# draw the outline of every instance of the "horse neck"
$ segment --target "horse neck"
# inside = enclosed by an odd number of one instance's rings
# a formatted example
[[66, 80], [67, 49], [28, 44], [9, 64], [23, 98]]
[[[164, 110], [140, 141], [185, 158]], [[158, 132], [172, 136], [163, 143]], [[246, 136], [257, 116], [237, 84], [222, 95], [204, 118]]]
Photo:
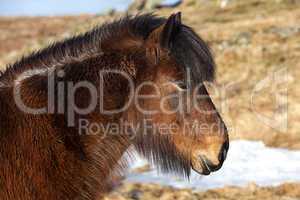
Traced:
[[92, 59], [99, 58], [111, 54], [122, 53], [122, 54], [134, 51], [142, 46], [144, 40], [129, 33], [127, 29], [121, 30], [117, 33], [113, 33], [110, 31], [104, 31], [106, 28], [101, 28], [104, 30], [99, 29], [95, 29], [85, 34], [74, 37], [54, 44], [23, 58], [12, 65], [8, 65], [6, 70], [4, 72], [0, 72], [0, 82], [11, 85], [14, 80], [16, 80], [19, 75], [29, 70], [44, 70], [62, 67], [78, 63], [82, 63]]

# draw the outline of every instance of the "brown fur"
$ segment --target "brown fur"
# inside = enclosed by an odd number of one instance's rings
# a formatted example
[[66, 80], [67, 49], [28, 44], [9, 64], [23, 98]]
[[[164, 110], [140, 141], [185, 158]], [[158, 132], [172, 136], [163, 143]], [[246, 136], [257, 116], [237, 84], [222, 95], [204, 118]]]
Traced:
[[[100, 199], [110, 187], [110, 179], [127, 166], [120, 159], [130, 145], [135, 145], [140, 153], [159, 166], [161, 170], [188, 176], [193, 163], [199, 158], [194, 158], [194, 153], [200, 152], [205, 153], [212, 162], [220, 163], [215, 165], [221, 166], [223, 161], [212, 160], [223, 148], [224, 144], [229, 142], [225, 126], [218, 114], [212, 114], [206, 117], [197, 112], [187, 113], [164, 114], [160, 112], [153, 115], [145, 115], [137, 110], [133, 103], [125, 112], [109, 115], [100, 113], [98, 108], [87, 114], [75, 114], [75, 126], [68, 126], [66, 116], [68, 101], [67, 96], [55, 101], [54, 112], [50, 112], [36, 115], [22, 112], [17, 106], [14, 100], [14, 91], [16, 86], [20, 87], [20, 96], [26, 105], [33, 108], [48, 107], [48, 77], [54, 77], [55, 89], [61, 83], [88, 81], [99, 88], [99, 69], [116, 69], [126, 73], [131, 77], [136, 86], [145, 81], [152, 81], [159, 86], [162, 96], [178, 92], [172, 85], [165, 86], [162, 84], [176, 80], [184, 80], [184, 73], [189, 65], [193, 72], [193, 85], [213, 78], [214, 64], [208, 48], [202, 40], [188, 27], [179, 23], [178, 15], [172, 15], [168, 20], [150, 15], [144, 15], [133, 17], [127, 17], [114, 23], [105, 25], [90, 32], [56, 44], [25, 58], [11, 66], [1, 75], [0, 81], [4, 86], [0, 88], [0, 155], [2, 162], [0, 166], [0, 198], [4, 200], [11, 199]], [[163, 122], [168, 123], [175, 122], [181, 126], [184, 120], [195, 119], [202, 123], [218, 124], [212, 136], [198, 130], [193, 133], [183, 135], [180, 129], [173, 135], [159, 133], [154, 135], [154, 130], [147, 130], [141, 127], [137, 136], [133, 140], [131, 134], [109, 134], [103, 137], [103, 133], [92, 135], [88, 132], [79, 135], [78, 119], [86, 119], [90, 122], [96, 122], [106, 125], [124, 120], [136, 124], [145, 119], [150, 119], [154, 122]], [[128, 100], [129, 90], [127, 81], [118, 75], [110, 75], [104, 78], [104, 97], [103, 104], [105, 109], [116, 109], [122, 107]], [[75, 103], [80, 107], [86, 107], [91, 98], [87, 90], [80, 88], [75, 95]], [[146, 109], [158, 108], [160, 99], [148, 101], [140, 99], [139, 103]], [[199, 105], [208, 110], [216, 110], [209, 98], [208, 100], [199, 100]], [[22, 73], [32, 69], [46, 70], [38, 74], [22, 78]], [[143, 87], [140, 92], [147, 95], [154, 93], [153, 88]], [[64, 113], [59, 112], [57, 106], [61, 101], [65, 102]], [[57, 74], [62, 70], [65, 75], [61, 78]], [[171, 103], [166, 103], [165, 107], [172, 108]], [[205, 87], [201, 93], [207, 93]]]

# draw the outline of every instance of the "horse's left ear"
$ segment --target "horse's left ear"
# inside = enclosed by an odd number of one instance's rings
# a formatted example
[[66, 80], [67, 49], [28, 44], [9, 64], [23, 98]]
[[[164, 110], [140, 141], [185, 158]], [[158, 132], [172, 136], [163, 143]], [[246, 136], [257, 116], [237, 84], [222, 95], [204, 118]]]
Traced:
[[168, 19], [164, 26], [160, 36], [160, 43], [161, 47], [165, 48], [169, 48], [171, 47], [171, 43], [175, 37], [175, 36], [179, 31], [181, 27], [181, 12], [177, 12], [179, 13], [173, 14], [168, 18]]
[[179, 31], [181, 27], [181, 12], [177, 12], [179, 13], [173, 14], [167, 19], [165, 23], [160, 26], [152, 31], [149, 35], [147, 39], [148, 42], [156, 44], [157, 45], [158, 43], [160, 47], [165, 48], [167, 49], [171, 47], [171, 44], [176, 35]]

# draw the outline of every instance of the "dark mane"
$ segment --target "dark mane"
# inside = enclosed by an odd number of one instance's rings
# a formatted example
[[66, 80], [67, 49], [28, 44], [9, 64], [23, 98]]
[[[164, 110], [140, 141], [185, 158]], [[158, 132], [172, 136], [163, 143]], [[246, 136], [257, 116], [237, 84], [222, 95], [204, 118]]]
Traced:
[[[106, 53], [110, 50], [113, 51], [122, 40], [130, 39], [138, 44], [142, 42], [149, 34], [152, 30], [164, 23], [167, 19], [150, 14], [143, 14], [145, 15], [127, 16], [114, 22], [105, 24], [81, 35], [55, 43], [26, 57], [21, 58], [20, 60], [12, 65], [8, 65], [6, 70], [0, 73], [0, 82], [9, 85], [15, 80], [18, 75], [28, 70], [48, 68], [62, 66], [73, 63], [80, 62], [91, 58], [100, 56]], [[194, 31], [188, 26], [182, 25], [182, 27], [175, 38], [170, 49], [171, 53], [176, 59], [185, 69], [190, 68], [192, 76], [192, 80], [198, 82], [207, 80], [209, 81], [213, 79], [215, 65], [212, 56], [208, 47], [202, 39], [196, 35]]]

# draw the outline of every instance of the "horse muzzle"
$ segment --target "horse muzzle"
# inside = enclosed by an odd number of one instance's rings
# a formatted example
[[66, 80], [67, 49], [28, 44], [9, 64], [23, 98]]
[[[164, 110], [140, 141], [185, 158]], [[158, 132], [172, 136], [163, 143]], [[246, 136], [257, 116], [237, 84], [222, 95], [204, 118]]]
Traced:
[[221, 168], [227, 156], [227, 153], [229, 148], [229, 144], [228, 139], [217, 152], [212, 150], [209, 151], [201, 150], [195, 153], [192, 157], [192, 169], [199, 173], [203, 175], [209, 175], [209, 174], [218, 170]]

